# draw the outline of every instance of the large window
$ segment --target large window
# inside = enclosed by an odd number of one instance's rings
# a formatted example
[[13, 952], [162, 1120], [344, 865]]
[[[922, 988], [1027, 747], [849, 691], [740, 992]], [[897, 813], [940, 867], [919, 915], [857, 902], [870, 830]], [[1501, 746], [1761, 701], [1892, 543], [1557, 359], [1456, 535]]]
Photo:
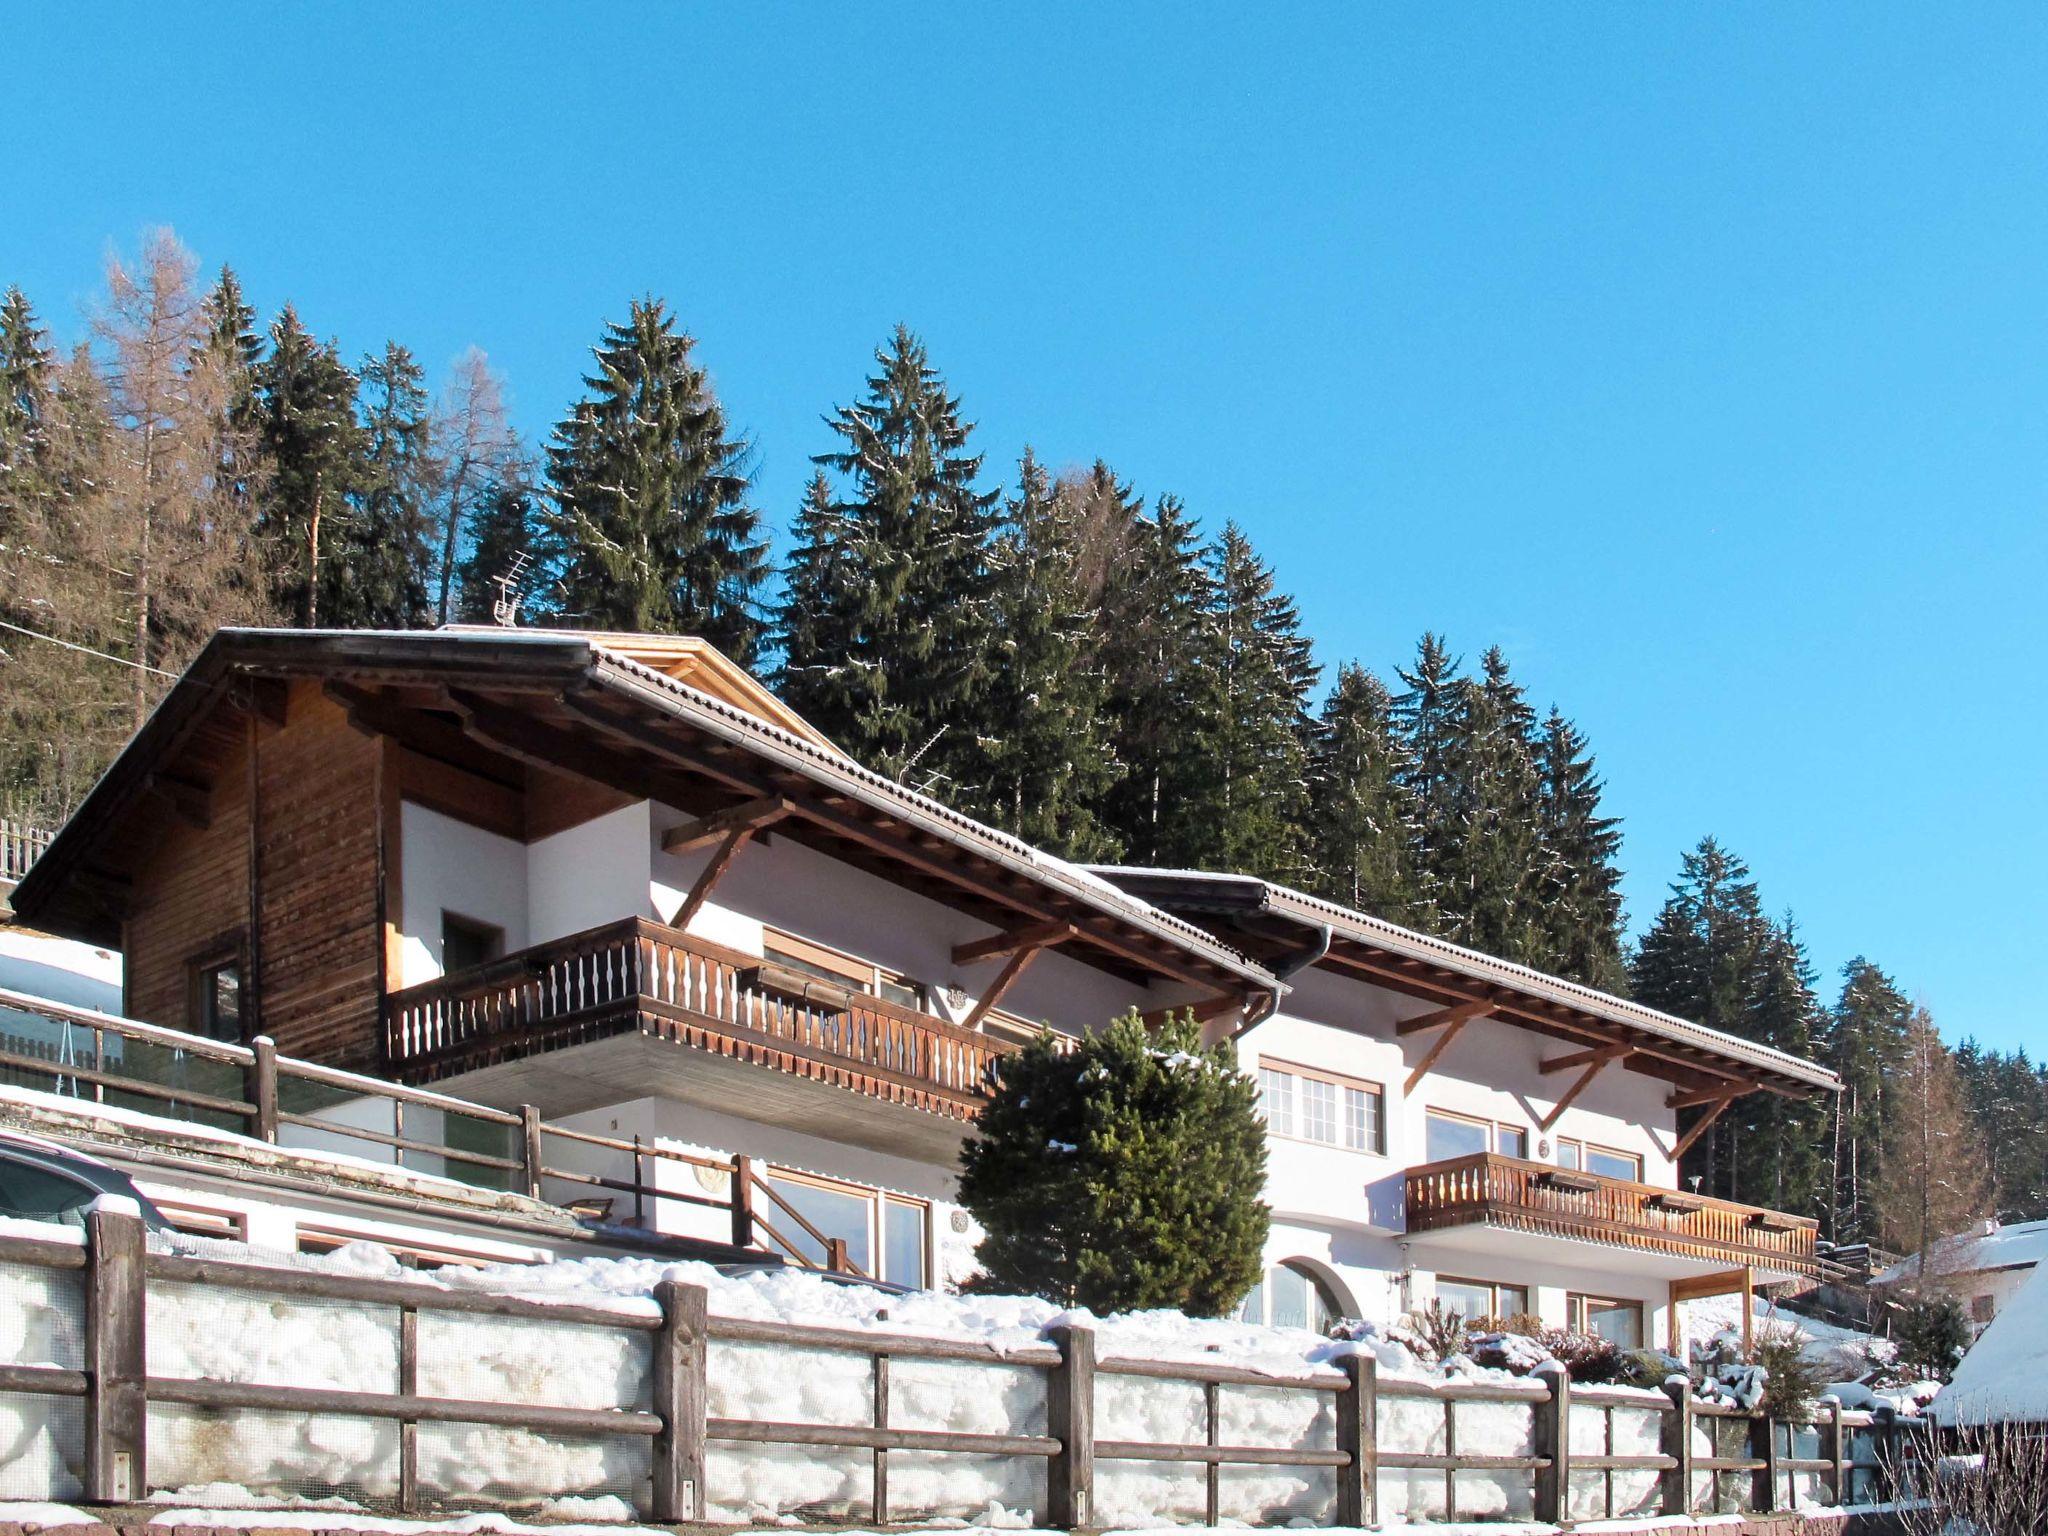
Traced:
[[1240, 1306], [1238, 1314], [1241, 1321], [1299, 1328], [1325, 1334], [1340, 1314], [1339, 1306], [1323, 1282], [1304, 1265], [1289, 1260], [1269, 1269]]
[[1643, 1165], [1640, 1155], [1592, 1145], [1573, 1139], [1560, 1139], [1557, 1145], [1557, 1160], [1560, 1167], [1629, 1182], [1642, 1182]]
[[1425, 1117], [1426, 1138], [1425, 1161], [1431, 1163], [1489, 1152], [1519, 1158], [1527, 1156], [1527, 1132], [1525, 1128], [1430, 1108]]
[[846, 985], [854, 990], [919, 1011], [926, 1011], [925, 987], [892, 970], [790, 934], [770, 929], [764, 931], [763, 957], [789, 969]]
[[1484, 1319], [1506, 1319], [1530, 1314], [1529, 1293], [1525, 1286], [1438, 1276], [1436, 1283], [1437, 1297], [1444, 1310], [1458, 1313], [1469, 1321]]
[[1262, 1107], [1271, 1135], [1381, 1155], [1385, 1154], [1384, 1090], [1377, 1084], [1282, 1062], [1262, 1061], [1258, 1070]]
[[[761, 1234], [771, 1242], [782, 1239], [790, 1256], [820, 1267], [828, 1262], [827, 1248], [804, 1225], [805, 1221], [819, 1235], [845, 1243], [847, 1264], [867, 1276], [916, 1287], [929, 1285], [928, 1244], [929, 1208], [924, 1202], [870, 1188], [782, 1170], [770, 1170], [765, 1179], [777, 1199], [760, 1201], [757, 1210], [774, 1232]], [[802, 1215], [802, 1223], [787, 1214], [790, 1210]]]
[[1568, 1325], [1574, 1331], [1598, 1335], [1625, 1350], [1640, 1349], [1643, 1344], [1643, 1306], [1640, 1302], [1571, 1293], [1568, 1297]]

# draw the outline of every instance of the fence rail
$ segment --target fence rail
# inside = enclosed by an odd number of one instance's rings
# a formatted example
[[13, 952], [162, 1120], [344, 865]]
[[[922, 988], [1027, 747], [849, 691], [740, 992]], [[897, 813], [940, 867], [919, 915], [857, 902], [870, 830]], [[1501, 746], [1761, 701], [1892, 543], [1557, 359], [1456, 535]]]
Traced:
[[54, 833], [6, 818], [0, 818], [0, 883], [17, 883], [53, 839]]
[[[798, 1447], [868, 1454], [872, 1521], [890, 1521], [893, 1454], [1021, 1461], [1044, 1466], [1042, 1523], [1063, 1528], [1096, 1524], [1097, 1463], [1162, 1463], [1200, 1469], [1209, 1524], [1221, 1521], [1225, 1468], [1262, 1467], [1326, 1471], [1336, 1484], [1327, 1517], [1344, 1527], [1378, 1523], [1384, 1475], [1441, 1474], [1448, 1518], [1456, 1518], [1460, 1476], [1526, 1476], [1532, 1518], [1555, 1524], [1619, 1514], [1694, 1514], [1699, 1476], [1708, 1477], [1717, 1510], [1729, 1479], [1748, 1483], [1736, 1505], [1764, 1512], [1795, 1507], [1801, 1474], [1824, 1480], [1831, 1503], [1870, 1503], [1912, 1493], [1929, 1450], [1923, 1434], [1887, 1414], [1852, 1414], [1829, 1402], [1818, 1424], [1794, 1426], [1700, 1402], [1676, 1382], [1663, 1402], [1647, 1394], [1572, 1386], [1559, 1368], [1516, 1388], [1379, 1380], [1369, 1356], [1276, 1376], [1229, 1365], [1097, 1358], [1095, 1334], [1084, 1325], [1054, 1327], [1050, 1345], [1001, 1352], [981, 1341], [925, 1338], [710, 1316], [704, 1289], [662, 1281], [648, 1310], [609, 1310], [427, 1285], [149, 1252], [139, 1219], [104, 1207], [89, 1214], [84, 1245], [0, 1237], [0, 1266], [84, 1273], [84, 1366], [0, 1364], [0, 1391], [78, 1401], [82, 1405], [84, 1501], [120, 1504], [160, 1491], [148, 1464], [156, 1408], [248, 1413], [397, 1424], [396, 1507], [408, 1512], [436, 1502], [421, 1482], [420, 1425], [480, 1425], [544, 1435], [646, 1442], [652, 1459], [635, 1501], [655, 1521], [706, 1520], [714, 1504], [706, 1475], [708, 1447]], [[153, 1371], [144, 1332], [153, 1307], [180, 1303], [155, 1287], [201, 1287], [269, 1299], [273, 1316], [305, 1303], [395, 1310], [399, 1321], [395, 1391], [364, 1391], [212, 1379]], [[420, 1318], [440, 1311], [648, 1336], [645, 1376], [620, 1388], [620, 1407], [554, 1406], [422, 1393]], [[797, 1376], [811, 1351], [864, 1357], [873, 1410], [858, 1422], [807, 1422], [714, 1415], [707, 1353], [712, 1344], [782, 1346], [793, 1356], [746, 1368]], [[892, 1424], [891, 1362], [941, 1361], [1039, 1373], [1045, 1385], [1043, 1423], [972, 1431]], [[1099, 1379], [1139, 1376], [1199, 1391], [1206, 1433], [1194, 1442], [1098, 1437]], [[1332, 1444], [1239, 1444], [1224, 1439], [1220, 1394], [1240, 1385], [1310, 1396], [1334, 1409]], [[1531, 1453], [1493, 1456], [1458, 1450], [1461, 1405], [1516, 1403], [1531, 1412]], [[1443, 1408], [1443, 1452], [1400, 1450], [1381, 1444], [1381, 1417], [1388, 1405], [1421, 1400]], [[1655, 1413], [1662, 1449], [1654, 1455], [1616, 1451], [1616, 1414]], [[1615, 1476], [1655, 1473], [1655, 1508], [1616, 1509]], [[1591, 1412], [1607, 1419], [1602, 1451], [1583, 1451], [1574, 1415]], [[521, 1508], [554, 1488], [521, 1497], [501, 1492], [466, 1503]], [[1580, 1500], [1590, 1478], [1607, 1480], [1606, 1500]], [[1815, 1436], [1818, 1454], [1798, 1455], [1801, 1436]], [[1694, 1448], [1703, 1428], [1714, 1454]]]
[[[267, 1144], [312, 1151], [326, 1137], [378, 1148], [400, 1169], [423, 1157], [441, 1160], [449, 1177], [542, 1200], [552, 1191], [596, 1190], [608, 1220], [617, 1195], [630, 1199], [630, 1211], [620, 1213], [633, 1226], [655, 1231], [663, 1205], [723, 1211], [731, 1245], [776, 1255], [802, 1266], [859, 1274], [843, 1240], [826, 1235], [783, 1197], [753, 1158], [707, 1156], [634, 1138], [608, 1136], [543, 1120], [531, 1105], [513, 1111], [282, 1055], [266, 1037], [241, 1045], [83, 1009], [0, 988], [0, 1070], [6, 1081], [45, 1080], [53, 1091], [97, 1104], [139, 1099], [151, 1113], [239, 1130]], [[570, 1149], [591, 1149], [623, 1162], [627, 1176], [569, 1166]], [[503, 1150], [489, 1151], [453, 1140], [458, 1124], [497, 1134]], [[722, 1176], [723, 1193], [699, 1193], [662, 1172]], [[334, 1114], [338, 1106], [376, 1105], [384, 1126], [359, 1124]], [[30, 1037], [5, 1022], [8, 1011], [56, 1027], [49, 1038]], [[486, 1211], [465, 1216], [488, 1224], [517, 1225]]]
[[1014, 1048], [1006, 1042], [643, 919], [626, 919], [549, 942], [392, 994], [386, 1005], [386, 1059], [398, 1073], [422, 1081], [624, 1033], [639, 1033], [732, 1058], [751, 1060], [957, 1119], [971, 1119], [983, 1101], [988, 1066]]

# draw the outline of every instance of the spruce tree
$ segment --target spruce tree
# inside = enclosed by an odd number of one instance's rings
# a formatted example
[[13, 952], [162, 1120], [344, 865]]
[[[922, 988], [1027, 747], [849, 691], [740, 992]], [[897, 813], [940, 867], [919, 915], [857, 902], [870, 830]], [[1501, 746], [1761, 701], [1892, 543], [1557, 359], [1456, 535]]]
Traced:
[[24, 293], [14, 286], [0, 300], [0, 540], [25, 516], [31, 480], [45, 452], [54, 369], [46, 337]]
[[256, 371], [257, 427], [271, 474], [260, 504], [257, 529], [270, 563], [279, 605], [301, 627], [318, 627], [323, 620], [321, 597], [330, 579], [325, 569], [362, 478], [361, 429], [355, 417], [359, 379], [341, 362], [333, 346], [315, 341], [288, 304], [270, 329], [270, 350]]
[[1531, 741], [1535, 717], [1498, 646], [1483, 654], [1481, 677], [1460, 682], [1461, 701], [1454, 705], [1451, 725], [1456, 736], [1448, 755], [1452, 818], [1437, 836], [1438, 933], [1503, 959], [1526, 963], [1541, 963], [1538, 872], [1540, 861], [1539, 777]]
[[320, 610], [329, 627], [399, 629], [418, 626], [428, 619], [429, 507], [435, 488], [425, 376], [405, 347], [390, 342], [382, 354], [366, 360], [361, 373], [362, 455], [350, 515], [337, 526], [332, 555], [323, 568]]
[[564, 620], [582, 627], [699, 635], [741, 663], [751, 662], [762, 631], [758, 595], [768, 567], [759, 512], [750, 505], [750, 447], [731, 432], [708, 375], [693, 359], [694, 339], [679, 330], [661, 301], [633, 301], [625, 324], [608, 324], [594, 355], [598, 370], [585, 378], [588, 393], [558, 425], [547, 454], [552, 503], [547, 520]]
[[1222, 640], [1217, 627], [1213, 578], [1203, 559], [1198, 528], [1175, 496], [1160, 496], [1149, 516], [1134, 517], [1116, 548], [1105, 588], [1098, 651], [1110, 694], [1107, 707], [1113, 749], [1125, 772], [1104, 797], [1103, 819], [1122, 844], [1126, 861], [1142, 865], [1193, 868], [1214, 855], [1216, 842], [1210, 812], [1214, 787], [1213, 751], [1222, 712]]
[[[1790, 1100], [1759, 1092], [1736, 1100], [1725, 1117], [1735, 1120], [1729, 1180], [1741, 1199], [1786, 1211], [1820, 1210], [1825, 1206], [1829, 1179], [1826, 1153], [1829, 1107], [1818, 1099]], [[1812, 970], [1794, 924], [1789, 916], [1777, 922], [1763, 921], [1755, 934], [1741, 1027], [1736, 1032], [1743, 1038], [1806, 1060], [1814, 1057], [1824, 1025], [1822, 1010], [1812, 988]]]
[[1842, 1078], [1842, 1091], [1835, 1096], [1829, 1142], [1833, 1195], [1829, 1212], [1829, 1238], [1840, 1244], [1877, 1241], [1878, 1229], [1870, 1195], [1881, 1155], [1887, 1086], [1906, 1049], [1912, 1009], [1910, 1001], [1885, 972], [1860, 955], [1844, 966], [1842, 988], [1827, 1020], [1819, 1058]]
[[466, 551], [459, 566], [453, 617], [466, 624], [496, 623], [498, 603], [510, 600], [521, 617], [538, 596], [543, 576], [532, 558], [540, 524], [532, 491], [523, 479], [493, 483], [479, 494], [464, 531]]
[[990, 559], [1000, 493], [977, 488], [983, 458], [969, 449], [973, 429], [916, 337], [900, 325], [877, 357], [863, 397], [827, 418], [844, 447], [815, 456], [816, 463], [840, 478], [825, 513], [801, 517], [776, 628], [783, 656], [778, 685], [792, 707], [867, 766], [971, 809], [984, 804], [990, 789], [988, 697], [995, 664], [995, 581]]
[[1611, 992], [1625, 990], [1626, 978], [1621, 948], [1622, 904], [1617, 856], [1621, 841], [1618, 820], [1601, 814], [1602, 786], [1584, 736], [1553, 707], [1539, 730], [1535, 750], [1539, 782], [1537, 819], [1540, 853], [1536, 887], [1536, 920], [1540, 934], [1535, 962], [1544, 970]]
[[1262, 1199], [1267, 1152], [1253, 1081], [1237, 1069], [1228, 1046], [1203, 1048], [1192, 1018], [1178, 1018], [1153, 1031], [1133, 1012], [1061, 1053], [1048, 1032], [998, 1063], [990, 1097], [961, 1152], [960, 1200], [985, 1229], [977, 1251], [990, 1289], [1035, 1294], [1062, 1305], [1107, 1312], [1166, 1307], [1210, 1317], [1229, 1316], [1259, 1278], [1270, 1213]]
[[1301, 886], [1308, 882], [1308, 698], [1318, 673], [1293, 600], [1277, 590], [1272, 573], [1238, 525], [1229, 522], [1207, 556], [1219, 653], [1219, 711], [1210, 745], [1211, 851], [1206, 864]]
[[1311, 740], [1309, 825], [1314, 839], [1315, 893], [1343, 905], [1392, 922], [1408, 923], [1414, 894], [1411, 864], [1412, 814], [1403, 781], [1402, 748], [1392, 729], [1391, 695], [1378, 677], [1354, 662], [1339, 667], [1336, 684], [1324, 704]]
[[1018, 488], [1008, 502], [993, 558], [998, 661], [984, 708], [988, 719], [986, 812], [997, 824], [1034, 844], [1073, 859], [1100, 861], [1113, 856], [1116, 847], [1096, 818], [1096, 806], [1114, 775], [1102, 713], [1104, 688], [1101, 671], [1090, 655], [1095, 599], [1084, 589], [1082, 512], [1077, 498], [1063, 493], [1028, 449], [1021, 461]]
[[256, 328], [256, 314], [243, 295], [239, 280], [231, 268], [224, 266], [202, 306], [204, 330], [194, 371], [203, 369], [211, 379], [209, 406], [215, 478], [222, 498], [242, 529], [253, 524], [265, 485], [266, 470], [261, 445], [258, 372], [263, 360], [263, 338]]
[[1423, 634], [1413, 668], [1396, 670], [1405, 690], [1392, 700], [1392, 716], [1403, 747], [1400, 782], [1411, 806], [1414, 820], [1415, 917], [1419, 928], [1446, 936], [1464, 925], [1464, 894], [1456, 889], [1458, 848], [1463, 836], [1461, 788], [1465, 780], [1464, 752], [1469, 736], [1464, 714], [1471, 694], [1460, 674], [1461, 663], [1437, 634]]

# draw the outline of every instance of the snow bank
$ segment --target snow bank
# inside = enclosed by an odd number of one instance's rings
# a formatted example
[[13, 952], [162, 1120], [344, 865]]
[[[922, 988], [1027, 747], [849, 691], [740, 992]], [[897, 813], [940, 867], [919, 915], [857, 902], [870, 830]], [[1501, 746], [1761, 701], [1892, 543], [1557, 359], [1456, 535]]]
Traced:
[[2048, 1350], [2048, 1273], [2048, 1269], [2036, 1268], [1970, 1347], [1951, 1380], [1932, 1400], [1926, 1412], [1944, 1425], [1979, 1426], [2001, 1422], [2048, 1423], [2048, 1372], [2042, 1369], [2044, 1350]]

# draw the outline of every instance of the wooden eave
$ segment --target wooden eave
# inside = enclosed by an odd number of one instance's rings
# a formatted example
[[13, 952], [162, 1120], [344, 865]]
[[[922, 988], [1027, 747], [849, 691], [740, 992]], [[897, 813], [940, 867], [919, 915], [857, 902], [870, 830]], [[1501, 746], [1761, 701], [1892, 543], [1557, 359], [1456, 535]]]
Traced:
[[290, 678], [317, 682], [362, 730], [392, 738], [415, 753], [506, 784], [523, 785], [537, 772], [580, 778], [704, 818], [765, 797], [788, 802], [773, 831], [1002, 929], [1050, 923], [1072, 928], [1060, 951], [1140, 983], [1163, 977], [1212, 994], [1271, 995], [1276, 984], [1211, 938], [1190, 931], [1188, 943], [1141, 920], [1126, 920], [1028, 871], [990, 834], [959, 817], [961, 832], [850, 778], [857, 770], [827, 747], [813, 761], [746, 742], [746, 732], [691, 718], [693, 709], [577, 637], [523, 631], [521, 637], [227, 631], [215, 637], [29, 873], [13, 899], [24, 919], [101, 943], [118, 942], [124, 882], [142, 845], [138, 834], [166, 816], [146, 792], [150, 776], [168, 771], [199, 784], [247, 735], [250, 719], [278, 719], [277, 690]]

